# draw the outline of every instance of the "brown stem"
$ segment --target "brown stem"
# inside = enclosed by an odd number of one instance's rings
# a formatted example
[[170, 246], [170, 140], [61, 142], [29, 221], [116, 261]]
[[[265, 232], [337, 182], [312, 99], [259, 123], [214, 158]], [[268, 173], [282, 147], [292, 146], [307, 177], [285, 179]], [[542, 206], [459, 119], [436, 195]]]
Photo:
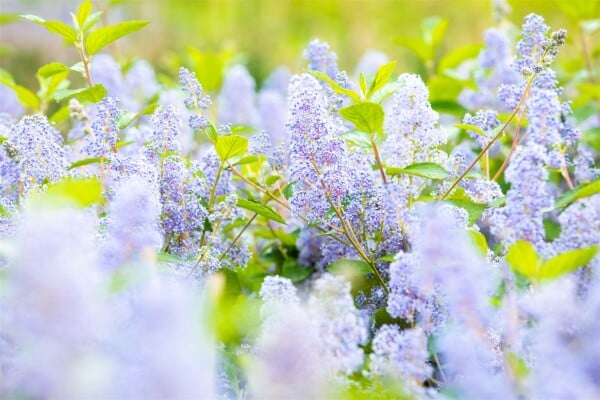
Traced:
[[529, 91], [534, 80], [535, 74], [532, 74], [529, 79], [525, 88], [524, 92], [519, 101], [516, 108], [511, 114], [507, 120], [502, 126], [499, 131], [489, 142], [475, 159], [456, 180], [444, 194], [441, 198], [443, 201], [479, 161], [482, 157], [489, 149], [500, 137], [522, 107], [527, 97]]
[[387, 182], [386, 176], [384, 170], [383, 165], [375, 142], [373, 133], [369, 133], [369, 135], [376, 161], [378, 167], [384, 184], [388, 183]]
[[494, 176], [492, 180], [495, 181], [497, 180], [507, 166], [509, 161], [516, 149], [519, 143], [518, 141], [523, 118], [525, 113], [523, 109], [518, 119], [512, 144], [508, 154], [501, 166]]
[[219, 258], [219, 262], [223, 260], [223, 259], [226, 255], [233, 247], [238, 240], [245, 231], [251, 224], [258, 215], [259, 214], [255, 213], [244, 226], [236, 236], [225, 251], [223, 252]]

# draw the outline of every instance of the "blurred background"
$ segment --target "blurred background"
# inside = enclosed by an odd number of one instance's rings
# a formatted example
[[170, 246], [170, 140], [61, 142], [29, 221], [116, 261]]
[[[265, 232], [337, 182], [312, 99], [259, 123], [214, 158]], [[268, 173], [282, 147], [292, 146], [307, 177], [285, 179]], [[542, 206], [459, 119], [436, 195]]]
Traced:
[[[122, 64], [137, 58], [147, 58], [158, 70], [170, 74], [180, 64], [185, 64], [182, 54], [193, 57], [208, 56], [226, 63], [233, 59], [244, 63], [259, 83], [278, 65], [285, 64], [294, 72], [305, 67], [302, 50], [311, 38], [326, 40], [338, 54], [340, 67], [352, 72], [361, 55], [368, 49], [380, 50], [399, 63], [398, 72], [420, 70], [418, 58], [410, 51], [395, 43], [395, 37], [420, 37], [420, 23], [426, 17], [438, 15], [448, 19], [448, 30], [438, 50], [440, 54], [463, 45], [481, 42], [483, 30], [494, 24], [494, 0], [144, 0], [94, 0], [95, 9], [105, 10], [103, 24], [129, 19], [149, 20], [151, 24], [143, 30], [117, 42], [110, 50]], [[74, 0], [0, 0], [1, 19], [0, 30], [0, 66], [12, 73], [16, 80], [26, 86], [35, 87], [34, 74], [38, 67], [51, 61], [74, 63], [78, 60], [74, 50], [63, 45], [58, 37], [49, 33], [42, 26], [14, 20], [14, 14], [33, 14], [70, 23], [69, 11], [76, 10], [78, 2]], [[553, 30], [562, 27], [569, 29], [571, 41], [565, 51], [573, 54], [579, 51], [580, 45], [576, 38], [578, 30], [561, 5], [553, 0], [507, 1], [512, 10], [507, 19], [519, 26], [524, 16], [532, 12], [540, 13]], [[598, 0], [572, 0], [573, 7], [586, 7], [590, 18], [597, 18]]]

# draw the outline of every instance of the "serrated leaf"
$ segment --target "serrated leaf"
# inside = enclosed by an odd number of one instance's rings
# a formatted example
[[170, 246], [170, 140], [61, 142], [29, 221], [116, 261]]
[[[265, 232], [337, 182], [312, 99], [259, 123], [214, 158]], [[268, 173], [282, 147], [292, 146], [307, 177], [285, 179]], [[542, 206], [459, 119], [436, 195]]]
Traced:
[[278, 222], [282, 224], [286, 224], [285, 220], [274, 210], [268, 206], [264, 204], [254, 201], [238, 197], [237, 206], [248, 210], [274, 221]]
[[595, 180], [595, 181], [582, 185], [572, 190], [565, 193], [557, 199], [554, 205], [554, 209], [566, 207], [577, 200], [588, 197], [600, 193], [600, 180]]
[[359, 131], [370, 133], [382, 133], [383, 131], [384, 112], [382, 106], [379, 104], [371, 102], [364, 102], [345, 107], [339, 110], [341, 116], [348, 121], [354, 124]]
[[44, 26], [49, 32], [57, 34], [61, 36], [69, 43], [75, 43], [78, 38], [77, 32], [71, 27], [61, 21], [47, 21], [40, 17], [33, 15], [28, 14], [26, 15], [21, 15], [20, 17], [25, 20]]
[[91, 13], [92, 9], [92, 5], [91, 0], [84, 0], [79, 6], [77, 11], [77, 15], [76, 15], [79, 28], [81, 29], [84, 25]]
[[537, 277], [540, 281], [554, 279], [571, 272], [589, 263], [597, 254], [600, 246], [591, 246], [588, 247], [564, 252], [546, 261], [540, 268]]
[[75, 97], [81, 102], [93, 103], [97, 103], [105, 97], [107, 93], [105, 88], [102, 84], [97, 84], [91, 87], [78, 89], [69, 90], [71, 89], [61, 89], [56, 91], [53, 96], [53, 99], [58, 102], [68, 98]]
[[506, 257], [506, 259], [512, 270], [517, 272], [530, 279], [536, 279], [541, 260], [532, 244], [526, 241], [520, 240], [509, 247]]
[[39, 68], [37, 73], [38, 77], [43, 78], [48, 78], [54, 75], [69, 71], [69, 68], [61, 63], [57, 62], [53, 62], [43, 66]]
[[248, 138], [237, 135], [230, 135], [228, 136], [220, 136], [216, 139], [215, 149], [218, 155], [223, 162], [237, 156], [243, 155], [247, 151], [248, 145]]
[[436, 180], [443, 179], [447, 177], [448, 173], [441, 165], [433, 163], [427, 162], [422, 163], [416, 163], [403, 168], [391, 167], [387, 168], [386, 173], [387, 175], [394, 176], [403, 174], [424, 177], [430, 179]]
[[113, 25], [99, 28], [90, 33], [85, 40], [85, 47], [88, 54], [93, 55], [99, 52], [104, 47], [120, 38], [144, 28], [149, 22], [147, 21], [125, 21]]
[[367, 94], [367, 99], [369, 99], [375, 92], [383, 87], [389, 80], [396, 67], [396, 60], [381, 66], [378, 70], [372, 83]]
[[35, 110], [39, 109], [40, 105], [40, 100], [38, 96], [33, 92], [26, 88], [20, 85], [14, 85], [10, 88], [15, 92], [20, 103], [29, 108]]
[[352, 90], [344, 88], [325, 74], [318, 71], [307, 71], [311, 74], [320, 79], [324, 81], [337, 93], [345, 95], [349, 97], [356, 102], [360, 102], [361, 100], [360, 95]]
[[87, 18], [87, 19], [83, 25], [80, 29], [85, 33], [86, 33], [92, 28], [96, 25], [102, 15], [102, 11], [98, 11], [93, 13]]

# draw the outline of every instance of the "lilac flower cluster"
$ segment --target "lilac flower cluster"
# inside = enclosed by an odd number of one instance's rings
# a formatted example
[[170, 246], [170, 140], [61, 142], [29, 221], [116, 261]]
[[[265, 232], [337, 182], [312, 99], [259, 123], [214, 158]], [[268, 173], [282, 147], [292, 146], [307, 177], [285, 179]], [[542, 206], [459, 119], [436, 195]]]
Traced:
[[83, 149], [86, 154], [91, 157], [108, 158], [111, 154], [116, 152], [116, 145], [119, 139], [119, 118], [121, 114], [121, 110], [117, 106], [118, 102], [116, 99], [108, 97], [99, 103], [97, 109], [97, 115], [91, 127], [91, 135], [86, 138], [87, 140]]
[[2, 179], [0, 184], [5, 195], [15, 200], [28, 192], [34, 187], [57, 180], [66, 175], [68, 163], [66, 151], [63, 145], [63, 139], [58, 131], [52, 127], [45, 116], [40, 115], [24, 116], [20, 121], [12, 126], [9, 138], [2, 143], [2, 149], [0, 159], [0, 168]]

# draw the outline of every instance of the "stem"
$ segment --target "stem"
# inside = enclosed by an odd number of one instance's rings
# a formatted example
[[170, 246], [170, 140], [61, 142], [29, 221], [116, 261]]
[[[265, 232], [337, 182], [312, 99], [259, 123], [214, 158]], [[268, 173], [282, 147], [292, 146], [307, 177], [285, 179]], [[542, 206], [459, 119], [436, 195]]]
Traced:
[[388, 183], [387, 182], [387, 181], [382, 162], [374, 139], [373, 133], [369, 133], [369, 136], [373, 150], [375, 156], [376, 162], [380, 172], [384, 184]]
[[447, 378], [442, 367], [437, 354], [435, 351], [433, 354], [433, 358], [439, 371], [441, 376], [443, 380], [443, 382], [447, 382]]
[[[381, 275], [377, 269], [374, 262], [368, 257], [351, 227], [344, 218], [340, 208], [333, 202], [325, 184], [321, 178], [320, 180], [320, 184], [324, 192], [325, 197], [339, 219], [344, 234], [348, 239], [353, 248], [356, 250], [359, 255], [370, 267], [387, 293], [390, 292]], [[310, 161], [318, 175], [321, 176], [321, 173], [315, 161], [312, 158]]]
[[520, 130], [522, 122], [525, 112], [523, 109], [518, 119], [512, 144], [508, 154], [501, 166], [494, 176], [492, 180], [495, 181], [497, 180], [507, 166], [509, 161], [516, 149], [519, 143], [518, 139], [519, 139]]
[[529, 79], [525, 88], [524, 92], [519, 101], [516, 108], [511, 114], [507, 120], [502, 126], [499, 131], [482, 150], [478, 156], [474, 160], [456, 180], [451, 186], [444, 194], [441, 198], [443, 201], [479, 161], [482, 157], [489, 149], [500, 137], [522, 107], [526, 99], [536, 74], [532, 74]]
[[228, 166], [232, 173], [241, 179], [246, 183], [265, 194], [278, 203], [284, 207], [290, 210], [290, 207], [287, 201], [282, 200], [267, 189], [263, 188], [251, 181], [238, 171], [233, 166], [230, 161], [227, 160]]
[[226, 255], [233, 247], [237, 241], [245, 231], [251, 224], [257, 216], [259, 214], [255, 213], [244, 226], [236, 236], [225, 251], [222, 254], [219, 258], [219, 262], [223, 260], [223, 259]]
[[221, 162], [217, 170], [217, 171], [214, 182], [210, 190], [209, 198], [208, 203], [208, 211], [210, 212], [212, 209], [214, 203], [218, 182], [222, 173], [224, 164], [225, 163]]
[[587, 36], [581, 25], [579, 25], [581, 37], [581, 42], [582, 46], [583, 56], [589, 75], [589, 79], [590, 83], [595, 83], [595, 81], [592, 61], [590, 55], [587, 40]]
[[84, 74], [89, 87], [92, 87], [93, 85], [90, 69], [90, 58], [86, 55], [85, 51], [83, 33], [80, 33], [79, 43], [76, 44], [80, 57], [84, 67]]
[[566, 163], [565, 154], [566, 148], [561, 151], [562, 158], [561, 169], [561, 173], [565, 180], [570, 190], [574, 189], [574, 186], [570, 178]]
[[489, 155], [489, 151], [486, 151], [485, 154], [485, 160], [484, 158], [486, 174], [488, 180], [490, 180], [490, 172]]

